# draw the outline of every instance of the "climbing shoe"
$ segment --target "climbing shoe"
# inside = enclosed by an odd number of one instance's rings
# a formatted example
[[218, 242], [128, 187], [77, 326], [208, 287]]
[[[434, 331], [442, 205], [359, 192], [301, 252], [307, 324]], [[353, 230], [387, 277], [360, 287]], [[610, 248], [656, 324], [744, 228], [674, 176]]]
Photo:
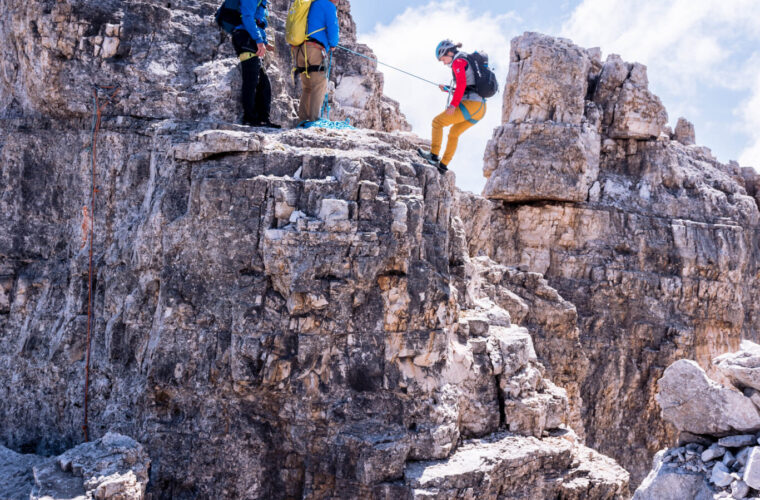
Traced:
[[446, 174], [448, 171], [447, 165], [441, 162], [440, 161], [437, 165], [437, 168], [440, 174]]
[[421, 157], [427, 161], [430, 165], [438, 167], [440, 160], [438, 156], [431, 153], [420, 148], [418, 148], [417, 152]]

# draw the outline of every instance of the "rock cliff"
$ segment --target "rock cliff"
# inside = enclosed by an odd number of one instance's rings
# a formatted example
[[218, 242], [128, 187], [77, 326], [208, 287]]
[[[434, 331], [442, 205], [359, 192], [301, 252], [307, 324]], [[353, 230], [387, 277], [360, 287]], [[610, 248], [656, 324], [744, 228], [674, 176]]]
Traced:
[[[626, 499], [629, 473], [590, 445], [620, 460], [640, 482], [654, 454], [677, 435], [660, 417], [655, 402], [656, 382], [675, 359], [692, 358], [717, 377], [711, 359], [755, 335], [760, 317], [752, 296], [758, 277], [759, 178], [752, 170], [721, 164], [694, 143], [694, 129], [684, 120], [670, 133], [666, 111], [647, 87], [646, 68], [556, 39], [528, 33], [514, 41], [502, 124], [485, 154], [486, 197], [456, 192], [453, 172], [444, 176], [416, 161], [421, 140], [410, 133], [397, 104], [382, 96], [382, 77], [369, 61], [338, 51], [331, 88], [335, 119], [349, 118], [363, 130], [270, 131], [237, 126], [239, 79], [231, 44], [212, 22], [215, 3], [191, 0], [170, 3], [0, 0], [3, 61], [0, 69], [0, 379], [0, 448], [3, 466], [19, 479], [0, 495], [45, 494], [45, 473], [97, 498], [96, 466], [71, 467], [60, 457], [97, 457], [112, 445], [124, 451], [126, 463], [105, 471], [126, 477], [124, 497], [181, 498], [509, 498]], [[275, 95], [273, 120], [293, 124], [296, 89], [289, 81], [290, 61], [282, 35], [287, 1], [273, 0], [272, 31], [277, 51], [267, 59]], [[94, 227], [93, 320], [89, 385], [89, 431], [96, 444], [80, 444], [87, 363], [88, 239]], [[357, 45], [347, 0], [339, 9], [345, 45], [368, 55], [370, 49]], [[93, 119], [96, 98], [103, 120]]]
[[[235, 59], [210, 17], [216, 5], [192, 0], [173, 3], [0, 1], [6, 15], [0, 28], [4, 48], [0, 148], [0, 377], [11, 382], [0, 387], [0, 442], [12, 451], [3, 452], [23, 480], [1, 496], [25, 494], [42, 484], [36, 466], [98, 498], [92, 467], [70, 468], [58, 455], [82, 441], [83, 395], [87, 367], [88, 231], [94, 227], [93, 330], [89, 371], [89, 433], [106, 447], [126, 434], [143, 445], [128, 461], [135, 479], [123, 498], [143, 497], [142, 487], [154, 498], [527, 498], [610, 499], [628, 496], [628, 474], [611, 459], [585, 447], [570, 425], [580, 428], [576, 386], [567, 391], [553, 382], [534, 347], [532, 335], [563, 335], [563, 345], [577, 346], [576, 312], [541, 276], [470, 256], [465, 224], [456, 211], [454, 177], [417, 163], [418, 138], [408, 133], [395, 105], [381, 95], [381, 79], [367, 63], [338, 56], [334, 95], [337, 117], [349, 116], [368, 129], [351, 131], [266, 131], [237, 125]], [[279, 38], [277, 55], [270, 58], [279, 121], [292, 120], [294, 89], [287, 84], [287, 55]], [[98, 126], [92, 128], [93, 92], [106, 109]], [[351, 44], [353, 28], [345, 2], [341, 4], [342, 25]], [[274, 27], [281, 30], [286, 2], [274, 1]], [[65, 456], [101, 452], [76, 447]], [[92, 184], [96, 187], [94, 210], [90, 208]]]
[[[674, 429], [661, 420], [655, 400], [656, 383], [667, 366], [681, 357], [695, 360], [709, 373], [714, 373], [711, 358], [738, 348], [742, 338], [755, 339], [760, 328], [760, 304], [757, 300], [759, 250], [757, 172], [718, 162], [706, 148], [694, 146], [694, 128], [682, 119], [673, 134], [666, 126], [667, 115], [659, 99], [648, 90], [645, 66], [627, 63], [612, 54], [603, 63], [599, 49], [585, 50], [565, 40], [529, 33], [512, 42], [510, 72], [504, 100], [503, 125], [496, 130], [485, 154], [486, 199], [465, 193], [459, 194], [471, 256], [486, 256], [501, 264], [540, 274], [574, 308], [558, 331], [537, 330], [536, 349], [552, 378], [570, 391], [570, 400], [579, 404], [588, 444], [618, 459], [631, 473], [636, 484], [646, 475], [650, 457], [675, 437]], [[573, 333], [576, 311], [579, 333]]]

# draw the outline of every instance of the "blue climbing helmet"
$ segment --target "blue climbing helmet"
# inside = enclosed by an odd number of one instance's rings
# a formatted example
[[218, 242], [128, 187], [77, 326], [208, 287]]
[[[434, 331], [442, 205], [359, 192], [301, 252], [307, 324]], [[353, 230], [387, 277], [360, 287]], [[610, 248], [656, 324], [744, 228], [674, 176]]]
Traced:
[[458, 48], [462, 44], [456, 44], [450, 40], [446, 39], [439, 43], [436, 49], [436, 60], [440, 60], [441, 57], [445, 55], [450, 51], [452, 51], [456, 53]]

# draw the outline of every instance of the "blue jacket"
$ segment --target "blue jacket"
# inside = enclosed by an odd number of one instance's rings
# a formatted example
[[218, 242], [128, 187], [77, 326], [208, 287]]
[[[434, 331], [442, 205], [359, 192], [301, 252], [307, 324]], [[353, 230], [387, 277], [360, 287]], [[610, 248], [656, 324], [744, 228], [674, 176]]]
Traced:
[[[307, 34], [311, 34], [309, 38], [316, 40], [323, 44], [328, 50], [339, 45], [339, 25], [336, 6], [330, 0], [314, 0], [311, 5], [307, 21]], [[323, 28], [327, 29], [318, 32], [317, 31]]]
[[[268, 24], [268, 0], [240, 0], [240, 9], [243, 22], [243, 26], [250, 35], [253, 40], [257, 43], [267, 43], [267, 38], [265, 29]], [[264, 28], [260, 28], [259, 25], [264, 26]]]

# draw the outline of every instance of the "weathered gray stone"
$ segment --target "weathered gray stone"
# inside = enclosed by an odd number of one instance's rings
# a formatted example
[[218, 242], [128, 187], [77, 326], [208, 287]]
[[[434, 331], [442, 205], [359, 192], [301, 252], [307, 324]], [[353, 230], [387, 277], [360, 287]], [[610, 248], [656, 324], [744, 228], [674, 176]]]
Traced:
[[[558, 39], [535, 33], [527, 33], [512, 40], [510, 58], [510, 69], [504, 96], [503, 122], [540, 122], [551, 121], [579, 125], [584, 116], [584, 100], [587, 90], [587, 76], [591, 68], [592, 61], [587, 52], [574, 45], [568, 40]], [[554, 73], [558, 78], [550, 79], [545, 78], [548, 73]]]
[[686, 499], [713, 500], [714, 496], [705, 476], [701, 473], [691, 472], [672, 468], [663, 459], [667, 451], [663, 450], [655, 455], [652, 470], [635, 492], [633, 498], [635, 500], [679, 500]]
[[739, 435], [729, 436], [723, 437], [718, 440], [718, 445], [728, 448], [739, 448], [743, 447], [750, 446], [757, 444], [756, 438], [754, 434], [746, 434], [744, 435]]
[[714, 364], [721, 373], [725, 376], [735, 385], [739, 387], [748, 387], [756, 390], [760, 390], [760, 345], [746, 340], [741, 343], [741, 350], [737, 352], [724, 354], [714, 359]]
[[[466, 442], [448, 459], [441, 461], [411, 463], [405, 470], [404, 479], [413, 489], [412, 498], [471, 498], [498, 499], [506, 492], [513, 498], [535, 498], [536, 492], [540, 491], [542, 496], [577, 499], [592, 497], [603, 498], [623, 498], [627, 490], [627, 483], [624, 472], [615, 465], [592, 451], [569, 440], [556, 437], [541, 440], [531, 437], [524, 437], [502, 434], [488, 439]], [[566, 480], [550, 479], [553, 470]], [[570, 475], [576, 479], [569, 480]]]
[[760, 491], [760, 447], [753, 447], [749, 453], [747, 459], [746, 467], [742, 478], [744, 482], [752, 488]]
[[725, 448], [717, 444], [713, 444], [707, 449], [702, 452], [701, 456], [702, 462], [707, 462], [723, 456], [726, 452]]
[[729, 468], [720, 461], [713, 466], [711, 474], [710, 482], [714, 484], [716, 487], [723, 488], [730, 485], [733, 481], [733, 478], [731, 477]]
[[743, 499], [747, 497], [750, 493], [750, 489], [749, 485], [745, 482], [741, 480], [734, 482], [731, 487], [732, 498], [737, 499]]
[[586, 201], [592, 184], [596, 181], [599, 169], [600, 141], [598, 133], [587, 125], [563, 124], [545, 122], [541, 123], [506, 124], [496, 130], [487, 147], [485, 155], [484, 174], [488, 179], [484, 192], [485, 197], [512, 202], [525, 202], [533, 200]]
[[694, 125], [684, 118], [679, 118], [673, 135], [673, 139], [687, 146], [694, 145], [696, 142]]
[[724, 387], [710, 380], [696, 362], [681, 359], [668, 368], [658, 383], [660, 391], [656, 398], [661, 407], [663, 418], [672, 423], [677, 429], [697, 434], [718, 434], [739, 431], [751, 431], [760, 429], [760, 414], [752, 402], [740, 393]]

